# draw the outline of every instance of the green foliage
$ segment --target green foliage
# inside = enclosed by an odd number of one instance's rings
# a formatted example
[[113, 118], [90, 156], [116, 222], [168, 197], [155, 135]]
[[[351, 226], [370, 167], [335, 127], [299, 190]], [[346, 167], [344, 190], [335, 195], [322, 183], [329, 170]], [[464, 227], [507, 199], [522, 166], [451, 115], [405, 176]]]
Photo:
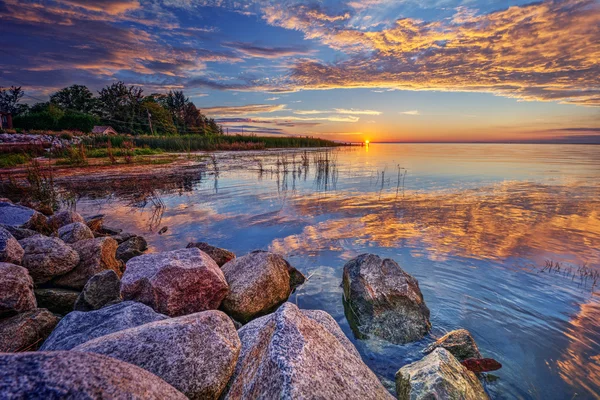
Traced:
[[91, 113], [96, 109], [97, 102], [92, 93], [85, 85], [76, 85], [76, 84], [63, 89], [53, 94], [50, 99], [50, 102], [57, 105], [64, 110], [74, 111], [80, 113]]
[[4, 88], [0, 86], [0, 111], [8, 112], [13, 114], [14, 117], [26, 111], [28, 107], [23, 104], [18, 104], [24, 95], [24, 92], [21, 87], [10, 86], [10, 88]]
[[13, 167], [24, 164], [28, 162], [30, 158], [27, 154], [17, 154], [11, 153], [13, 154], [0, 154], [0, 168], [4, 168]]
[[64, 115], [58, 122], [58, 129], [65, 130], [75, 130], [83, 132], [88, 133], [92, 131], [93, 127], [99, 123], [98, 117], [88, 114], [78, 112], [74, 111], [67, 111]]
[[[170, 112], [155, 101], [151, 97], [147, 97], [142, 103], [142, 111], [146, 114], [146, 118], [150, 115], [152, 126], [154, 133], [161, 135], [173, 135], [177, 133], [177, 129], [174, 123]], [[140, 118], [144, 118], [143, 114]]]
[[123, 82], [117, 82], [102, 89], [99, 93], [99, 106], [100, 116], [103, 122], [111, 126], [119, 132], [124, 132], [132, 134], [144, 133], [149, 131], [147, 119], [143, 119], [141, 103], [143, 99], [143, 88], [132, 86], [127, 87]]

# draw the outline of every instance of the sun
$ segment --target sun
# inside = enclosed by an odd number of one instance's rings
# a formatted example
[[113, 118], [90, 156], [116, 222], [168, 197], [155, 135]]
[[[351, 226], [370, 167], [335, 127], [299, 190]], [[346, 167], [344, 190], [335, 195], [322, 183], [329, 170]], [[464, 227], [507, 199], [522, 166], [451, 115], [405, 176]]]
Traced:
[[369, 145], [370, 141], [369, 140], [365, 140], [365, 144], [368, 145]]

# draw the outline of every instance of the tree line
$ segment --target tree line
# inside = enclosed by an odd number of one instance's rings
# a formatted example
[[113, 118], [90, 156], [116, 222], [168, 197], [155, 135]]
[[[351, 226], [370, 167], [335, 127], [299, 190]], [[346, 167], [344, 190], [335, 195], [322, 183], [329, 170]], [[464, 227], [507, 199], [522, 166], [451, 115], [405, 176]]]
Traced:
[[89, 133], [95, 125], [110, 125], [120, 133], [173, 135], [178, 134], [216, 135], [223, 134], [223, 129], [215, 120], [204, 115], [182, 91], [170, 91], [165, 94], [155, 93], [145, 96], [141, 87], [127, 85], [120, 81], [100, 89], [96, 97], [85, 85], [75, 85], [62, 89], [51, 95], [49, 101], [37, 103], [30, 106], [21, 102], [25, 94], [21, 87], [0, 88], [0, 111], [13, 113], [13, 124], [15, 128], [47, 130], [78, 130]]

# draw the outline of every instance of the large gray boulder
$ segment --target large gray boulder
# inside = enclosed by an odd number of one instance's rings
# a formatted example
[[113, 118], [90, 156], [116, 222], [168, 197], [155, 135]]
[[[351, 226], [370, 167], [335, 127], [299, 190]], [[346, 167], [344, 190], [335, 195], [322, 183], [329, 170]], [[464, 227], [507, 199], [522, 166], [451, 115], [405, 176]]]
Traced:
[[149, 307], [143, 304], [135, 302], [123, 302], [114, 305], [105, 307], [99, 310], [87, 312], [74, 311], [66, 315], [60, 322], [56, 328], [41, 347], [41, 350], [69, 350], [81, 344], [96, 338], [102, 336], [148, 323], [167, 319], [167, 317], [157, 313]]
[[75, 347], [72, 351], [83, 351], [103, 354], [138, 366], [158, 376], [192, 399], [218, 399], [234, 370], [241, 346], [235, 327], [227, 315], [219, 311], [213, 310], [146, 324], [100, 337]]
[[72, 248], [76, 251], [79, 257], [79, 262], [76, 267], [64, 275], [57, 278], [53, 281], [54, 285], [77, 290], [82, 290], [89, 279], [93, 276], [105, 270], [113, 270], [118, 276], [122, 276], [122, 263], [115, 258], [117, 246], [116, 240], [106, 237], [101, 238], [89, 239], [79, 241], [72, 244]]
[[478, 359], [482, 358], [482, 356], [475, 341], [470, 332], [464, 329], [458, 329], [460, 330], [455, 330], [448, 333], [427, 347], [423, 352], [427, 354], [432, 352], [437, 348], [443, 348], [450, 352], [458, 361], [462, 361], [473, 358]]
[[226, 263], [232, 260], [236, 257], [234, 253], [228, 250], [216, 247], [204, 242], [190, 242], [187, 246], [188, 249], [194, 247], [199, 249], [207, 254], [216, 262], [219, 267], [221, 267]]
[[37, 307], [35, 296], [33, 290], [33, 281], [25, 268], [13, 264], [1, 262], [0, 265], [0, 318], [2, 318], [26, 311], [32, 310]]
[[45, 283], [56, 277], [67, 273], [75, 268], [80, 260], [78, 253], [58, 238], [37, 235], [19, 241], [25, 252], [23, 258], [22, 265], [27, 268], [35, 284]]
[[143, 254], [147, 249], [147, 242], [143, 237], [139, 236], [132, 236], [132, 237], [120, 243], [117, 249], [116, 258], [120, 260], [125, 263], [129, 261], [131, 258], [139, 256]]
[[67, 243], [71, 244], [81, 240], [90, 239], [94, 239], [94, 234], [86, 224], [81, 222], [75, 222], [70, 224], [62, 226], [58, 230], [58, 235], [60, 239]]
[[24, 254], [24, 251], [22, 247], [19, 243], [9, 231], [1, 227], [0, 228], [0, 262], [10, 263], [20, 265]]
[[12, 317], [0, 320], [0, 352], [12, 352], [31, 351], [36, 350], [43, 341], [48, 337], [60, 319], [46, 309], [36, 309], [31, 311], [23, 312]]
[[85, 221], [81, 215], [74, 211], [65, 210], [57, 213], [48, 218], [48, 223], [50, 227], [54, 230], [58, 230], [60, 228], [65, 226], [76, 222], [85, 223]]
[[1, 224], [0, 223], [0, 227], [1, 227], [5, 229], [12, 234], [15, 239], [19, 241], [26, 238], [37, 235], [40, 233], [30, 229], [21, 228], [9, 225]]
[[35, 296], [37, 300], [39, 308], [45, 308], [54, 313], [63, 316], [73, 311], [75, 303], [81, 292], [68, 289], [54, 288], [39, 288], [34, 290]]
[[431, 327], [429, 319], [430, 312], [425, 303], [418, 284], [417, 280], [407, 273], [394, 261], [390, 259], [383, 259], [373, 254], [363, 254], [351, 260], [345, 264], [343, 272], [343, 285], [346, 315], [356, 334], [360, 337], [376, 336], [396, 344], [402, 344], [421, 339], [427, 334]]
[[121, 281], [121, 292], [123, 299], [139, 301], [152, 307], [158, 312], [171, 316], [178, 316], [218, 308], [222, 300], [228, 292], [228, 286], [222, 272], [213, 260], [206, 253], [194, 248], [153, 254], [148, 254], [133, 258], [127, 264], [126, 270]]
[[30, 229], [39, 232], [46, 231], [48, 227], [47, 218], [42, 214], [30, 208], [6, 202], [0, 202], [0, 224], [18, 228]]
[[438, 348], [423, 359], [403, 367], [396, 374], [396, 385], [398, 400], [405, 400], [448, 399], [477, 400], [488, 399], [486, 392], [475, 374], [463, 367], [450, 352], [442, 348]]
[[74, 310], [79, 311], [91, 311], [99, 309], [108, 305], [115, 304], [121, 301], [121, 297], [120, 293], [121, 283], [117, 274], [112, 270], [106, 270], [95, 275], [90, 278], [75, 303]]
[[0, 393], [4, 399], [142, 399], [161, 400], [165, 399], [186, 400], [185, 396], [156, 376], [138, 367], [101, 355], [76, 352], [29, 352], [17, 354], [0, 354]]
[[[336, 323], [322, 314], [307, 313], [291, 303], [285, 303], [274, 313], [255, 319], [237, 331], [243, 346], [237, 364], [227, 390], [226, 399], [239, 399], [256, 398], [273, 399], [277, 398], [288, 399], [298, 398], [307, 399], [392, 399], [392, 397], [370, 369], [365, 365], [356, 351], [347, 340], [340, 341], [339, 336], [343, 335]], [[330, 321], [324, 325], [318, 321], [326, 318]]]
[[230, 289], [222, 304], [222, 309], [236, 320], [244, 323], [258, 316], [267, 314], [287, 300], [291, 292], [290, 269], [289, 263], [279, 255], [273, 253], [261, 251], [256, 251], [247, 255], [231, 260], [221, 268], [229, 285]]

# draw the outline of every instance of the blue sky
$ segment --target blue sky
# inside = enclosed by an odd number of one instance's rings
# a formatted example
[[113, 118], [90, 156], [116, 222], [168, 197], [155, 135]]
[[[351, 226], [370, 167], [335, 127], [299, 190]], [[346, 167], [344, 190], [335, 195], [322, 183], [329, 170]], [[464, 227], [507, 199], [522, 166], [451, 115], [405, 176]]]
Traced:
[[600, 141], [600, 4], [597, 0], [525, 1], [454, 0], [423, 1], [411, 0], [236, 1], [224, 0], [109, 0], [101, 2], [84, 0], [26, 1], [0, 0], [0, 86], [23, 85], [29, 102], [44, 100], [57, 89], [76, 83], [96, 90], [117, 80], [144, 87], [145, 93], [183, 90], [206, 113], [218, 119], [230, 133], [245, 132], [318, 136], [340, 140], [403, 141], [504, 141], [543, 140]]

